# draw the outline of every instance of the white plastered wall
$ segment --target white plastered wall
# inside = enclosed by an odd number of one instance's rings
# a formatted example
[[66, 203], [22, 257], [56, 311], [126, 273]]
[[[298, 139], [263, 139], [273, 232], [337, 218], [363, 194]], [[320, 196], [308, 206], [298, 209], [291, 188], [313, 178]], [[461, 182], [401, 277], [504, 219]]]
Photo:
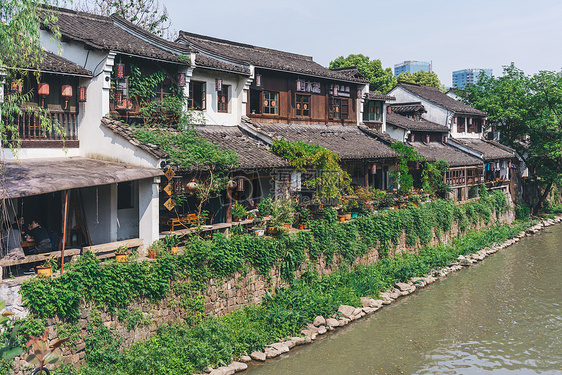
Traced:
[[[193, 81], [206, 82], [206, 110], [194, 112], [202, 114], [206, 125], [238, 126], [241, 116], [245, 115], [245, 106], [242, 102], [244, 86], [246, 82], [246, 77], [239, 75], [200, 68], [195, 68], [189, 80], [189, 84]], [[221, 84], [230, 86], [229, 92], [228, 113], [218, 112], [218, 99], [215, 81], [216, 78], [221, 78], [224, 82]]]

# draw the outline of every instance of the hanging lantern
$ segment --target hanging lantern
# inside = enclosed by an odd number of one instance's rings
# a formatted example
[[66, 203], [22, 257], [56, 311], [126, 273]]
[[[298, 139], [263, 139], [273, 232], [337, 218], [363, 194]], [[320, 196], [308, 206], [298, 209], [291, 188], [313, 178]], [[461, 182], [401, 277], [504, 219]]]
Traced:
[[415, 169], [418, 170], [420, 169], [420, 166], [418, 161], [416, 161], [415, 164]]
[[12, 80], [10, 84], [10, 91], [16, 93], [20, 94], [23, 90], [23, 86], [22, 83], [15, 80]]
[[222, 91], [222, 85], [223, 83], [222, 78], [217, 78], [216, 80], [215, 78], [216, 87], [216, 91]]
[[410, 134], [410, 142], [414, 142], [414, 134]]
[[119, 63], [117, 64], [116, 65], [116, 78], [120, 79], [124, 78], [124, 74], [125, 64]]
[[429, 143], [430, 141], [430, 136], [427, 134], [425, 137], [426, 143]]
[[357, 89], [357, 98], [361, 98], [362, 96], [362, 91], [359, 89]]
[[173, 179], [173, 188], [174, 194], [181, 194], [182, 192], [182, 176], [174, 176]]
[[[259, 87], [261, 86], [261, 74], [257, 74], [256, 77], [256, 86]], [[297, 83], [297, 87], [299, 83], [299, 82], [298, 80]]]
[[338, 94], [338, 85], [334, 85], [333, 94], [333, 96], [337, 96]]
[[455, 117], [454, 118], [454, 124], [457, 124], [457, 119], [459, 118]]
[[474, 119], [470, 118], [469, 119], [469, 125], [472, 125], [473, 121], [472, 120]]
[[391, 114], [392, 111], [390, 106], [388, 106], [387, 109], [387, 114]]
[[83, 86], [78, 88], [78, 101], [81, 102], [86, 102], [86, 87]]
[[371, 174], [376, 174], [377, 170], [377, 165], [375, 164], [374, 163], [371, 167]]
[[72, 96], [73, 92], [72, 87], [71, 85], [63, 85], [61, 88], [61, 96], [67, 98], [73, 97]]
[[197, 189], [198, 185], [195, 181], [193, 181], [189, 182], [186, 186], [186, 189], [190, 191], [193, 191]]
[[508, 168], [511, 168], [512, 167], [512, 163], [510, 160], [508, 163]]
[[38, 94], [42, 96], [48, 96], [49, 94], [49, 84], [47, 83], [39, 83], [38, 88]]
[[237, 183], [237, 191], [244, 191], [244, 179], [242, 178], [238, 178]]
[[178, 76], [178, 87], [185, 87], [186, 85], [186, 74], [184, 73], [179, 73]]
[[444, 137], [444, 143], [447, 143], [448, 141], [448, 137], [446, 134]]

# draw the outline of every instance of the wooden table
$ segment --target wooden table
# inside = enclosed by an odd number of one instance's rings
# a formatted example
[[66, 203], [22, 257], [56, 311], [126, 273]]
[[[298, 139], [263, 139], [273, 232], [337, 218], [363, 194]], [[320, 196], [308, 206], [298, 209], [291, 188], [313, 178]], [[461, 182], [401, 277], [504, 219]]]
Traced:
[[168, 219], [165, 224], [171, 227], [171, 231], [175, 231], [175, 227], [178, 226], [186, 226], [191, 224], [198, 223], [197, 222], [199, 218], [197, 214], [187, 214], [187, 215]]

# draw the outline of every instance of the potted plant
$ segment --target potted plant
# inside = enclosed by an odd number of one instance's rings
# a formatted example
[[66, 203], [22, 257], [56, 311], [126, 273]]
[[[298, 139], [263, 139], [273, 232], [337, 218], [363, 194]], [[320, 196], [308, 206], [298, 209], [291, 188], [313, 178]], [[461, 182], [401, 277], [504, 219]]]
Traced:
[[288, 230], [291, 226], [294, 220], [294, 210], [295, 212], [294, 203], [292, 200], [283, 198], [273, 202], [272, 209], [272, 218], [270, 222], [271, 225], [278, 229], [284, 228]]
[[260, 227], [254, 227], [253, 230], [254, 235], [260, 237], [262, 237], [265, 233], [265, 229]]
[[232, 210], [232, 215], [234, 219], [235, 222], [237, 222], [247, 216], [247, 212], [246, 210], [241, 204], [237, 203], [236, 203]]
[[125, 245], [123, 246], [119, 246], [115, 252], [115, 257], [117, 262], [122, 263], [127, 262], [129, 257], [129, 250], [127, 246]]
[[36, 266], [37, 275], [40, 277], [51, 277], [53, 271], [55, 271], [57, 267], [58, 263], [56, 258], [55, 257], [51, 257], [43, 262], [40, 266]]
[[259, 214], [262, 217], [269, 217], [272, 213], [272, 205], [273, 203], [272, 198], [269, 197], [261, 199], [257, 206]]
[[301, 205], [300, 205], [296, 207], [296, 213], [298, 220], [297, 228], [300, 230], [304, 230], [307, 225], [312, 217], [312, 213], [310, 211], [307, 206]]
[[156, 240], [147, 248], [148, 252], [148, 258], [151, 259], [156, 259], [159, 252], [164, 250], [165, 246], [164, 242], [160, 240]]
[[180, 240], [178, 236], [174, 234], [173, 235], [167, 236], [164, 237], [164, 243], [166, 246], [167, 250], [173, 254], [177, 254], [178, 250], [178, 246], [180, 242]]

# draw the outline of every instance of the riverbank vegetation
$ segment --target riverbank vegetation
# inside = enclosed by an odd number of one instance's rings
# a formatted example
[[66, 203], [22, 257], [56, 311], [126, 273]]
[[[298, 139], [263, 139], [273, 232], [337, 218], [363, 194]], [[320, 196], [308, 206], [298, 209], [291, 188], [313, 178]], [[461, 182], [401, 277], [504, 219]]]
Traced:
[[[499, 214], [508, 210], [505, 195], [500, 192], [488, 193], [484, 190], [480, 199], [460, 205], [440, 199], [423, 205], [365, 215], [348, 222], [338, 222], [335, 210], [326, 209], [322, 218], [309, 221], [309, 230], [291, 234], [283, 233], [275, 237], [256, 237], [245, 234], [228, 237], [217, 235], [211, 241], [195, 238], [186, 243], [183, 255], [165, 254], [153, 262], [103, 263], [87, 252], [68, 272], [54, 279], [33, 278], [22, 286], [21, 295], [34, 317], [43, 318], [56, 316], [69, 323], [75, 323], [79, 317], [81, 304], [86, 303], [93, 306], [86, 338], [86, 365], [78, 369], [62, 368], [56, 373], [93, 374], [109, 373], [120, 374], [183, 374], [201, 371], [204, 367], [226, 364], [243, 353], [258, 350], [282, 337], [299, 334], [303, 326], [318, 315], [332, 316], [340, 304], [360, 305], [360, 297], [376, 295], [397, 282], [429, 273], [457, 258], [461, 254], [471, 253], [495, 242], [500, 242], [520, 231], [525, 224], [515, 226], [497, 225], [485, 230], [473, 232], [468, 231], [471, 225], [483, 222], [490, 224], [494, 213]], [[267, 294], [261, 305], [243, 308], [220, 318], [203, 318], [203, 292], [210, 278], [225, 280], [237, 273], [245, 274], [252, 268], [266, 276], [274, 267], [278, 268], [287, 286]], [[142, 299], [157, 303], [171, 296], [188, 311], [182, 324], [160, 327], [155, 336], [123, 350], [117, 336], [101, 322], [98, 312], [103, 309], [122, 317], [128, 327], [141, 326], [146, 318], [143, 314], [125, 313], [131, 304]], [[434, 235], [440, 238], [451, 231], [456, 221], [461, 235], [450, 246], [427, 247]], [[418, 254], [394, 254], [399, 238], [404, 232], [406, 244], [419, 246]], [[378, 249], [379, 260], [368, 266], [356, 265], [356, 260], [372, 248]], [[315, 265], [321, 259], [339, 269], [328, 276], [320, 278]], [[304, 270], [300, 278], [295, 279], [296, 269]]]

